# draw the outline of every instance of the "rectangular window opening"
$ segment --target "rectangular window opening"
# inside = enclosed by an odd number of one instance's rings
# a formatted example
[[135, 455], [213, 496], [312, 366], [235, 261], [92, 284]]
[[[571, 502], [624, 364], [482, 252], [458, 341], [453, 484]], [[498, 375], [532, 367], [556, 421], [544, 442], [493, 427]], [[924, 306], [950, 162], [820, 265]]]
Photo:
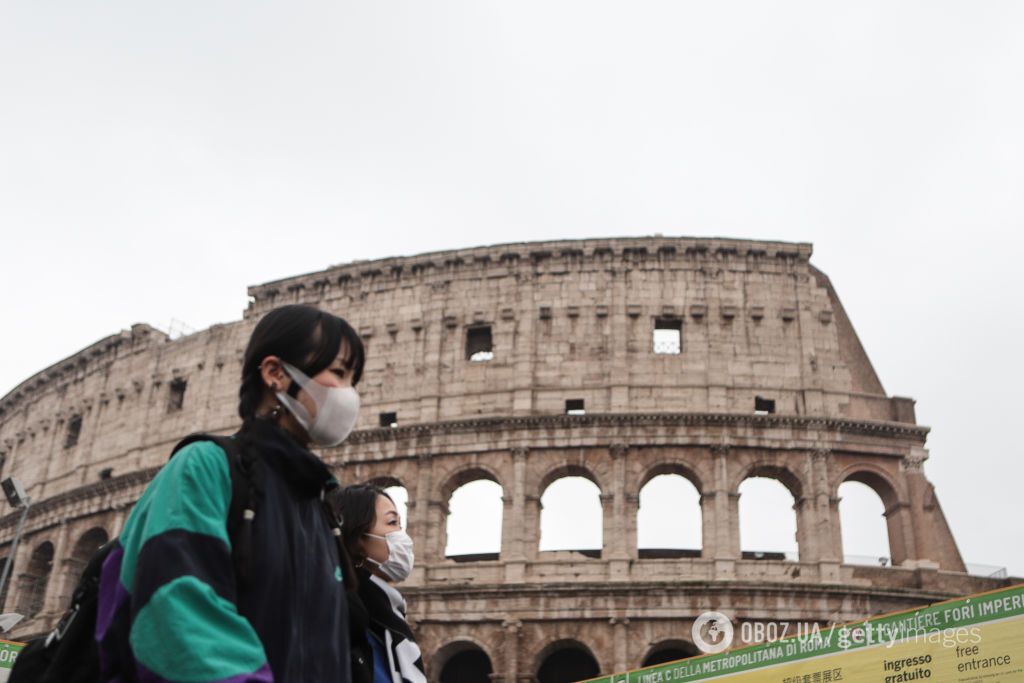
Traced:
[[681, 353], [682, 347], [681, 333], [682, 329], [682, 320], [678, 318], [669, 318], [663, 317], [655, 319], [655, 327], [653, 333], [653, 353], [661, 355], [677, 355]]
[[565, 401], [565, 414], [570, 415], [586, 415], [584, 399], [569, 399]]
[[187, 381], [179, 378], [172, 380], [169, 384], [169, 391], [167, 411], [168, 413], [180, 411], [182, 409], [187, 385]]
[[68, 421], [66, 436], [65, 437], [64, 448], [72, 448], [77, 444], [79, 439], [82, 425], [82, 415], [76, 415], [71, 417]]
[[775, 411], [775, 400], [764, 398], [760, 396], [755, 396], [755, 414], [762, 415], [773, 414]]
[[471, 327], [467, 329], [466, 353], [466, 359], [475, 362], [490, 361], [494, 358], [492, 334], [491, 326], [481, 326]]
[[379, 423], [380, 427], [394, 428], [398, 426], [397, 416], [397, 412], [383, 412], [379, 414]]

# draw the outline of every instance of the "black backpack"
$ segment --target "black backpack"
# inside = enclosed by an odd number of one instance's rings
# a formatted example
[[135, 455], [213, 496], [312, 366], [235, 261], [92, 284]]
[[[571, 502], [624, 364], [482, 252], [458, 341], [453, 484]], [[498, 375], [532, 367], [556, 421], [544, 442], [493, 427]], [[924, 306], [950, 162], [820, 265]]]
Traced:
[[[100, 575], [104, 561], [116, 543], [112, 539], [91, 557], [73, 593], [70, 605], [53, 631], [47, 635], [31, 640], [17, 657], [7, 683], [96, 683], [99, 679], [99, 665], [95, 634]], [[255, 513], [256, 491], [251, 460], [240, 446], [238, 435], [228, 437], [197, 433], [187, 437], [175, 446], [171, 456], [187, 445], [199, 441], [212, 441], [223, 449], [229, 461], [232, 493], [228, 516], [228, 533], [232, 543], [232, 555], [237, 579], [243, 583], [247, 580], [251, 542], [251, 523]]]

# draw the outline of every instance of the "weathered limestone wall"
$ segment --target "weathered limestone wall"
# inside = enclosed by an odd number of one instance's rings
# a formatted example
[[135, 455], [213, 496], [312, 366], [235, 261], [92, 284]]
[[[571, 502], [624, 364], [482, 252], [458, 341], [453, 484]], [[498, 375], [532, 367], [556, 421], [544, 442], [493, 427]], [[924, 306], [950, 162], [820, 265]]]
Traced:
[[[1000, 582], [968, 576], [923, 467], [927, 428], [916, 426], [912, 399], [887, 397], [828, 278], [810, 265], [811, 247], [801, 244], [654, 237], [506, 245], [350, 264], [251, 288], [252, 303], [242, 319], [174, 340], [143, 324], [114, 335], [31, 377], [0, 401], [1, 475], [21, 478], [35, 502], [16, 560], [7, 609], [44, 602], [14, 635], [37, 633], [53, 623], [91, 541], [117, 535], [130, 508], [180, 436], [199, 430], [227, 433], [237, 428], [236, 403], [242, 351], [258, 317], [278, 304], [312, 303], [350, 319], [368, 344], [359, 429], [346, 444], [323, 454], [344, 482], [373, 481], [404, 485], [409, 493], [409, 530], [417, 540], [418, 568], [405, 589], [435, 680], [445, 659], [473, 647], [486, 651], [500, 680], [530, 680], [544, 656], [568, 644], [591, 651], [604, 671], [636, 666], [653, 647], [689, 638], [689, 625], [710, 607], [742, 619], [834, 620], [854, 618], [993, 587]], [[703, 546], [698, 557], [641, 560], [635, 542], [640, 490], [653, 476], [680, 473], [699, 491]], [[738, 486], [751, 475], [778, 478], [793, 494], [799, 549], [798, 561], [747, 560], [739, 552]], [[604, 546], [598, 559], [569, 552], [539, 552], [540, 495], [561, 476], [585, 476], [601, 489]], [[502, 485], [504, 508], [499, 558], [460, 563], [444, 556], [448, 501], [458, 486], [483, 477]], [[843, 565], [837, 488], [850, 479], [870, 485], [884, 502], [894, 568]], [[658, 317], [681, 321], [682, 353], [673, 356], [652, 353], [652, 333]], [[466, 360], [467, 330], [482, 325], [491, 327], [494, 358], [483, 363]], [[8, 553], [18, 513], [8, 510], [0, 520], [0, 560]], [[754, 396], [775, 399], [775, 415], [754, 415]], [[40, 579], [36, 559], [48, 552], [52, 544], [53, 570]], [[584, 399], [587, 415], [563, 415], [567, 399]], [[398, 428], [377, 428], [382, 412], [397, 412]]]

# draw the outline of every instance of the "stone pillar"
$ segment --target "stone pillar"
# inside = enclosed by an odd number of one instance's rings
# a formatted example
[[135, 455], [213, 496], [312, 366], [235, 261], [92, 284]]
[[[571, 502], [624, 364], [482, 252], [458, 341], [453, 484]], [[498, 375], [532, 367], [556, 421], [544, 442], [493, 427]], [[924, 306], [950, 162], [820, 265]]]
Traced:
[[60, 600], [63, 596], [66, 573], [62, 571], [64, 564], [64, 559], [68, 553], [68, 543], [69, 529], [66, 521], [61, 521], [54, 545], [54, 555], [44, 594], [44, 601], [41, 615], [49, 616], [49, 615], [63, 612], [66, 605], [60, 605]]
[[630, 622], [629, 618], [613, 617], [609, 621], [612, 627], [613, 633], [613, 643], [614, 641], [612, 668], [609, 673], [623, 672], [631, 668], [629, 664], [629, 652], [628, 648], [630, 640], [627, 633], [627, 627]]
[[811, 490], [808, 494], [809, 502], [813, 510], [813, 527], [810, 527], [810, 535], [814, 537], [816, 558], [819, 564], [820, 579], [825, 582], [839, 582], [842, 559], [840, 519], [838, 513], [838, 499], [831, 495], [830, 476], [831, 450], [822, 448], [810, 452], [810, 468], [811, 476], [809, 480]]
[[[634, 320], [628, 316], [626, 294], [628, 287], [620, 282], [609, 285], [611, 302], [609, 312], [610, 334], [609, 341], [611, 361], [610, 379], [609, 412], [626, 412], [630, 411], [629, 398], [630, 369], [633, 365], [630, 358], [630, 345]], [[629, 275], [627, 270], [617, 276], [628, 282]]]
[[432, 463], [430, 454], [424, 454], [418, 459], [415, 490], [408, 490], [409, 496], [407, 503], [407, 519], [406, 524], [407, 532], [415, 541], [417, 559], [412, 575], [408, 581], [409, 585], [421, 585], [426, 581], [428, 565], [442, 560], [444, 556], [443, 535], [439, 536], [437, 517], [438, 509], [438, 501], [432, 499], [431, 491]]
[[794, 498], [793, 508], [796, 520], [796, 530], [795, 537], [798, 547], [798, 559], [802, 562], [817, 562], [818, 558], [817, 547], [817, 541], [814, 537], [815, 519], [813, 501], [803, 496]]
[[[17, 611], [20, 602], [23, 585], [23, 579], [32, 549], [28, 545], [23, 537], [19, 542], [16, 553], [11, 559], [11, 564], [8, 574], [8, 589], [1, 613]], [[11, 544], [7, 543], [6, 554], [10, 556]], [[4, 568], [0, 566], [0, 572]]]
[[507, 683], [516, 683], [520, 676], [519, 666], [520, 640], [522, 628], [522, 622], [516, 619], [507, 619], [502, 623], [503, 631], [503, 662], [504, 666], [503, 677]]
[[535, 377], [536, 368], [534, 360], [538, 356], [537, 347], [539, 334], [535, 328], [538, 314], [538, 305], [535, 299], [537, 287], [528, 286], [524, 291], [529, 293], [529, 299], [520, 307], [514, 324], [515, 336], [509, 353], [513, 354], [514, 384], [512, 411], [514, 415], [527, 415], [533, 412], [533, 387], [538, 386]]
[[524, 499], [523, 548], [527, 561], [536, 561], [539, 556], [540, 522], [542, 506], [539, 496], [527, 494]]
[[939, 504], [934, 488], [924, 475], [923, 466], [928, 457], [928, 451], [921, 447], [914, 447], [902, 462], [908, 491], [908, 499], [911, 505], [909, 529], [916, 553], [915, 565], [922, 568], [941, 569], [957, 572], [965, 572], [966, 568], [954, 538]]
[[501, 559], [505, 562], [506, 583], [520, 582], [524, 579], [527, 555], [525, 549], [529, 532], [527, 524], [525, 483], [528, 448], [518, 447], [511, 449], [513, 479], [510, 483], [511, 490], [504, 492], [503, 498], [504, 506], [503, 513]]
[[730, 450], [727, 445], [712, 447], [712, 453], [714, 478], [712, 490], [704, 494], [703, 498], [710, 496], [714, 512], [712, 516], [714, 538], [712, 545], [715, 549], [715, 578], [726, 580], [735, 578], [735, 562], [741, 558], [738, 505], [739, 494], [730, 490], [728, 458]]
[[638, 540], [638, 516], [640, 504], [640, 497], [638, 493], [628, 492], [624, 494], [625, 506], [625, 521], [626, 527], [625, 532], [627, 556], [632, 560], [639, 559]]
[[839, 510], [839, 504], [841, 499], [839, 497], [830, 495], [828, 503], [833, 527], [832, 550], [833, 556], [840, 564], [844, 562], [844, 552], [842, 544], [842, 531], [841, 518]]
[[914, 535], [913, 510], [911, 504], [903, 501], [899, 501], [886, 507], [883, 513], [886, 520], [891, 556], [893, 566], [915, 566], [918, 559], [916, 545], [913, 541]]
[[702, 531], [702, 538], [701, 559], [714, 559], [719, 555], [718, 544], [719, 538], [717, 532], [718, 521], [716, 498], [719, 492], [709, 489], [701, 492], [699, 502], [701, 511]]
[[603, 544], [602, 557], [610, 561], [609, 565], [610, 578], [614, 580], [627, 580], [629, 575], [631, 525], [635, 528], [635, 515], [630, 515], [625, 491], [627, 444], [614, 444], [608, 449], [613, 463], [612, 470], [613, 474], [610, 484], [611, 491], [601, 492], [603, 520]]
[[889, 505], [885, 511], [890, 540], [890, 549], [894, 565], [937, 567], [939, 558], [929, 556], [929, 536], [932, 531], [929, 525], [930, 520], [924, 509], [924, 500], [929, 494], [930, 485], [924, 477], [923, 466], [928, 457], [928, 451], [922, 448], [914, 448], [901, 464], [907, 485], [907, 494], [910, 502], [902, 501]]

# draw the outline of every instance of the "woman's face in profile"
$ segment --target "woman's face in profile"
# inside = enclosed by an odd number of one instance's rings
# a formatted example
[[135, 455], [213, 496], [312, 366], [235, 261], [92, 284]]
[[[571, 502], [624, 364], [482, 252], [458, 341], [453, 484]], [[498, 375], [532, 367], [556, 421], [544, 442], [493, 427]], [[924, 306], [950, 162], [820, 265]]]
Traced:
[[[375, 536], [383, 537], [390, 533], [401, 530], [401, 520], [395, 504], [388, 496], [378, 495], [375, 502], [375, 515], [373, 524], [367, 532]], [[385, 562], [389, 556], [388, 546], [384, 538], [375, 538], [363, 535], [361, 541], [364, 553], [370, 558], [380, 563]]]

